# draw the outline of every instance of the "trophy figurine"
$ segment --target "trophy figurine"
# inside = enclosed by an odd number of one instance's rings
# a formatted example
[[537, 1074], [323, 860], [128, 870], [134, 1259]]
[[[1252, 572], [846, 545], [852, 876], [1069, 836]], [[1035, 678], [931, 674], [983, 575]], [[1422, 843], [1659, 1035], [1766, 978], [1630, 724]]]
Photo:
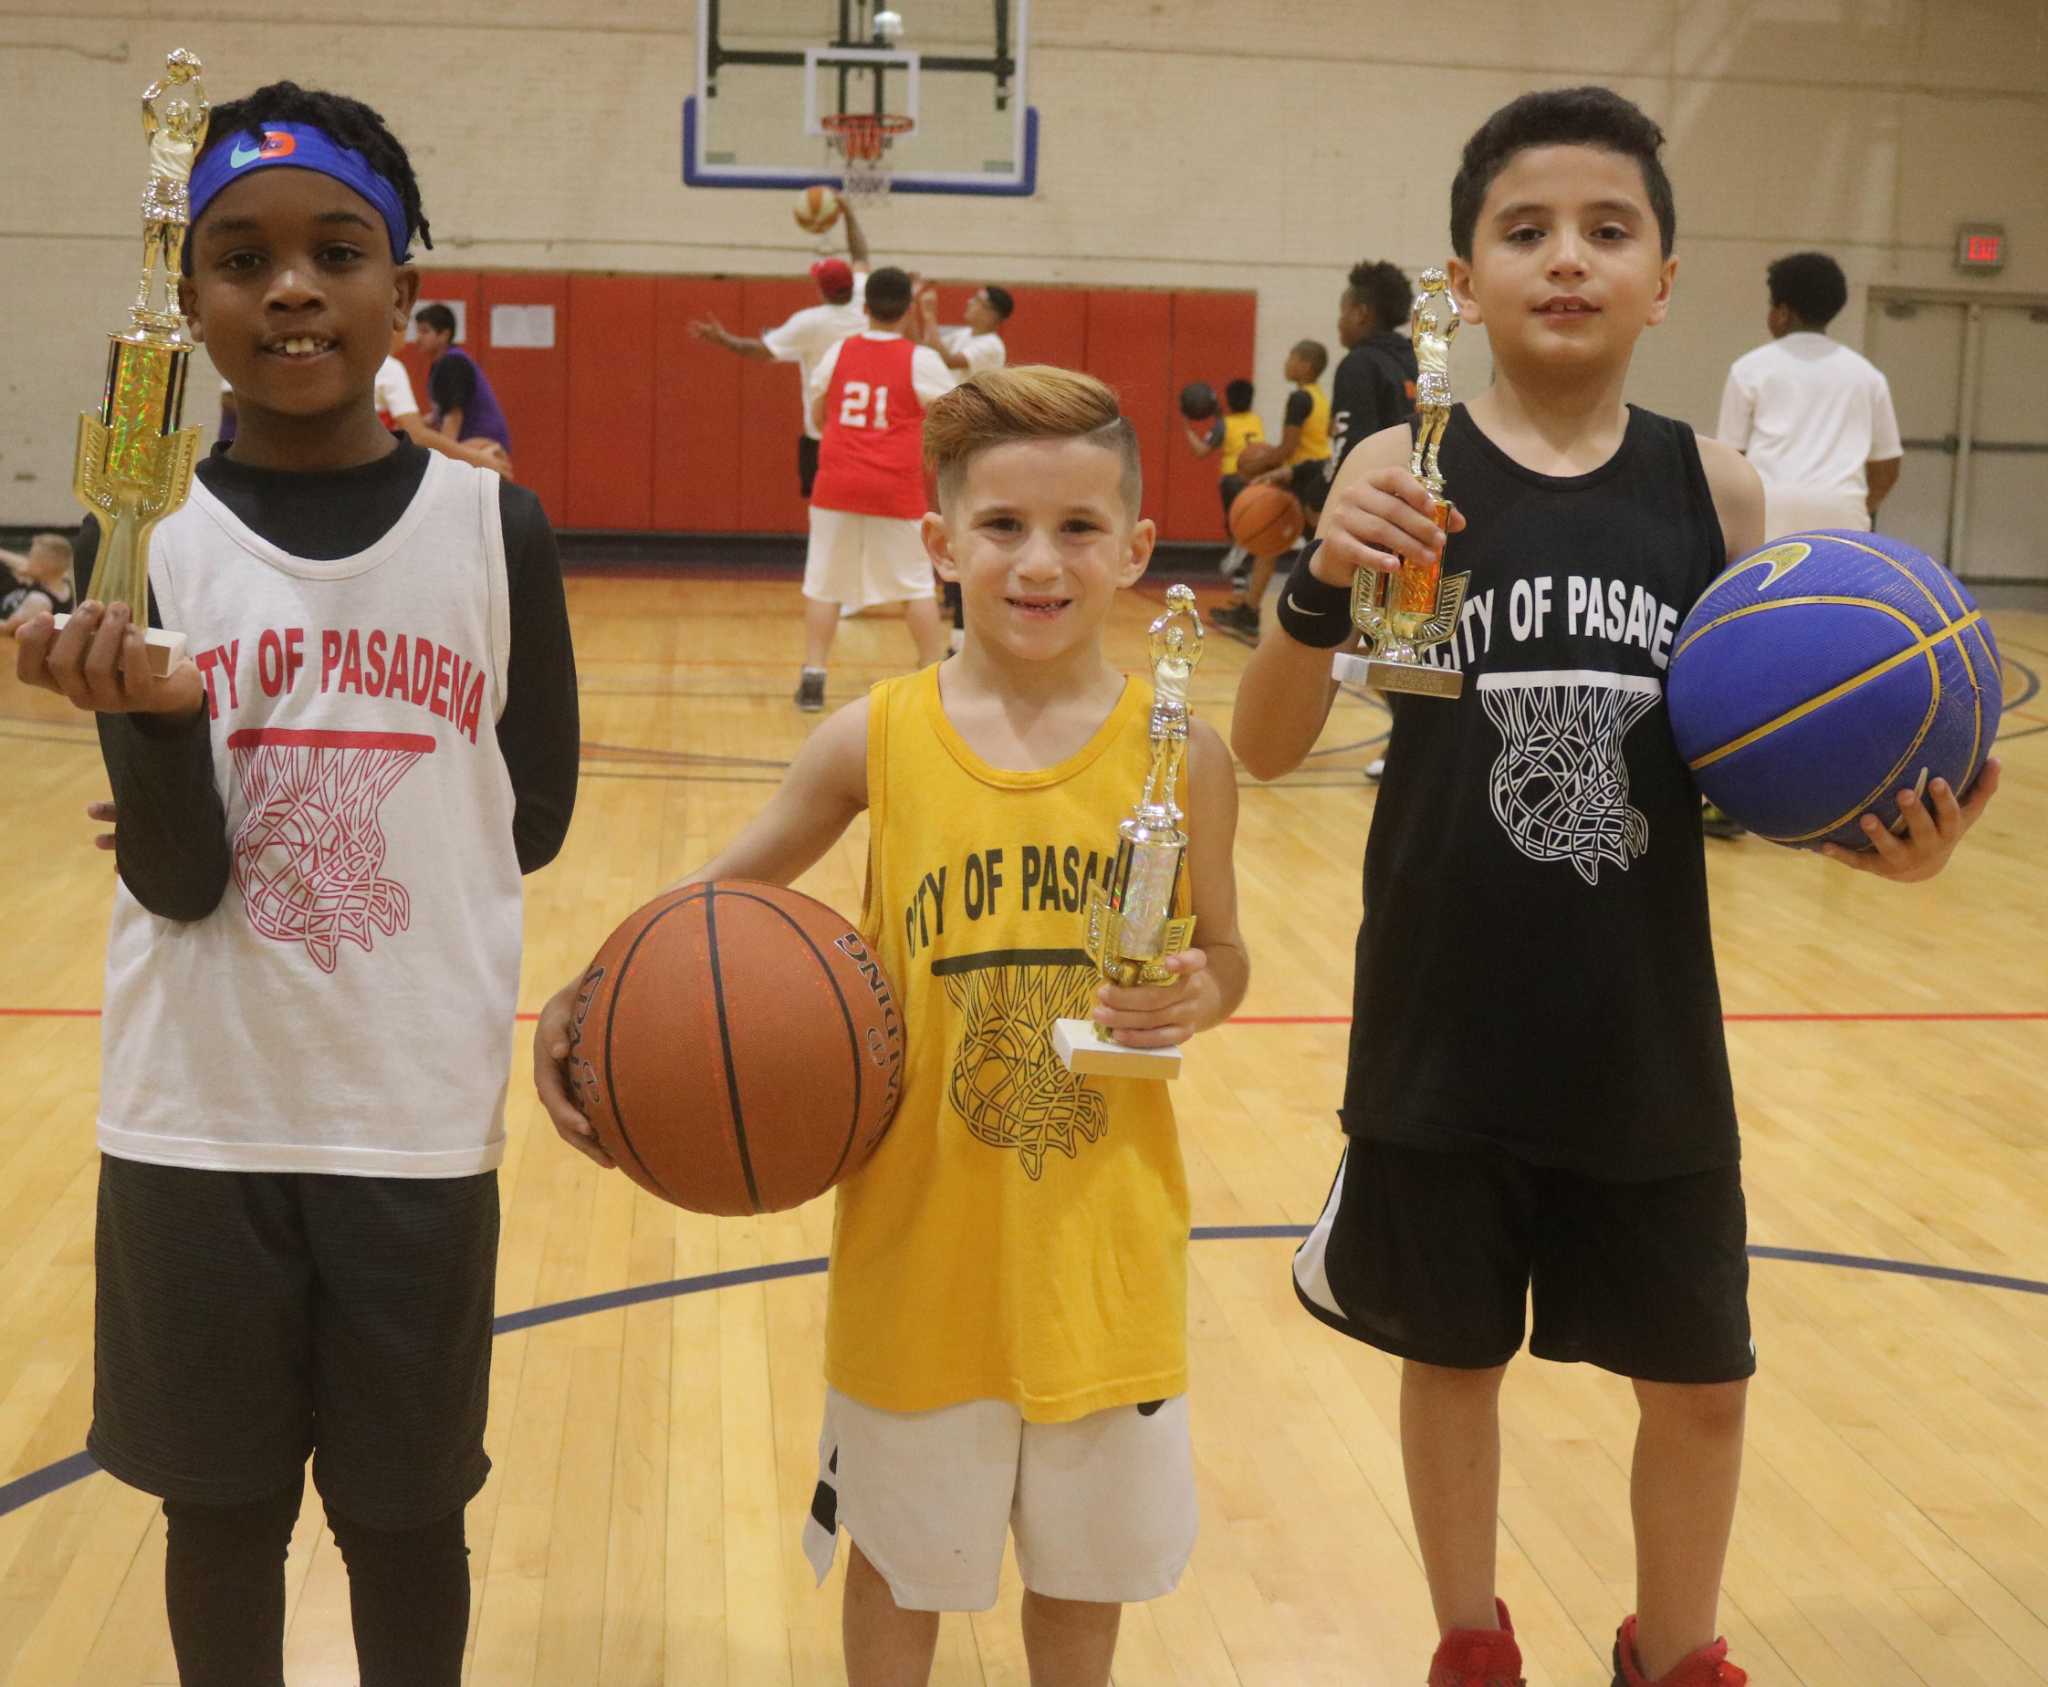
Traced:
[[150, 177], [141, 199], [145, 245], [141, 277], [127, 332], [109, 334], [109, 358], [100, 408], [79, 417], [73, 493], [98, 520], [100, 543], [86, 596], [107, 606], [125, 602], [145, 638], [151, 671], [162, 678], [183, 654], [184, 636], [149, 628], [149, 542], [153, 526], [184, 504], [200, 446], [197, 427], [180, 427], [191, 342], [184, 334], [176, 293], [189, 217], [189, 178], [211, 115], [197, 56], [181, 48], [168, 55], [164, 74], [142, 95], [143, 128], [150, 144]]
[[[1431, 561], [1407, 560], [1394, 572], [1362, 568], [1352, 582], [1352, 620], [1372, 648], [1367, 656], [1340, 654], [1333, 659], [1333, 677], [1386, 691], [1455, 698], [1462, 689], [1462, 673], [1423, 662], [1421, 652], [1451, 637], [1461, 611], [1470, 575], [1444, 576], [1440, 557]], [[1447, 532], [1454, 505], [1446, 498], [1438, 454], [1452, 403], [1448, 370], [1450, 344], [1461, 318], [1444, 269], [1425, 269], [1411, 313], [1411, 338], [1418, 362], [1418, 421], [1410, 469], [1432, 495], [1436, 525]]]
[[[1125, 987], [1166, 983], [1174, 976], [1161, 963], [1190, 946], [1195, 924], [1193, 916], [1174, 917], [1174, 902], [1188, 840], [1175, 793], [1186, 754], [1189, 720], [1188, 684], [1202, 654], [1204, 633], [1191, 588], [1176, 584], [1166, 591], [1166, 610], [1148, 628], [1155, 692], [1150, 718], [1151, 760], [1145, 783], [1131, 814], [1119, 824], [1117, 849], [1106, 881], [1092, 893], [1087, 911], [1086, 950], [1103, 980]], [[1179, 1048], [1134, 1048], [1116, 1042], [1109, 1029], [1088, 1018], [1055, 1020], [1051, 1042], [1063, 1065], [1072, 1072], [1167, 1079], [1179, 1074]]]

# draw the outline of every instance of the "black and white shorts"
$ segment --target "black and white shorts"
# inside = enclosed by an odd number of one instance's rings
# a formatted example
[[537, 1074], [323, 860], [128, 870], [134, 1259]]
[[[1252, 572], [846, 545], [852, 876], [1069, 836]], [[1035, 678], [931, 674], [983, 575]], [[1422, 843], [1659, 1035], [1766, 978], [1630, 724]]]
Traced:
[[1532, 1355], [1557, 1361], [1584, 1362], [1639, 1381], [1697, 1384], [1745, 1379], [1757, 1368], [1747, 1306], [1746, 1213], [1737, 1165], [1649, 1182], [1608, 1182], [1520, 1161], [1498, 1151], [1428, 1149], [1351, 1137], [1321, 1215], [1294, 1257], [1296, 1294], [1311, 1313], [1337, 1330], [1397, 1356], [1443, 1367], [1480, 1369], [1505, 1364], [1523, 1345], [1526, 1306], [1533, 1302]]
[[87, 1449], [117, 1479], [163, 1498], [217, 1506], [253, 1503], [297, 1481], [310, 1452], [316, 1486], [330, 1510], [375, 1529], [419, 1528], [461, 1508], [481, 1489], [490, 1465], [484, 1450], [499, 1213], [497, 1173], [442, 1179], [233, 1172], [157, 1165], [102, 1155], [98, 1202], [94, 1417]]
[[828, 1389], [815, 1495], [803, 1542], [819, 1583], [828, 1575], [843, 1528], [886, 1582], [899, 1609], [984, 1611], [996, 1604], [1006, 1537], [1014, 1535], [1020, 1576], [1027, 1588], [1045, 1597], [1099, 1603], [1137, 1603], [1164, 1595], [1175, 1587], [1191, 1555], [1198, 1521], [1186, 1396], [1110, 1408], [1064, 1423], [1032, 1423], [1005, 1401], [984, 1399], [916, 1413], [887, 1412]]

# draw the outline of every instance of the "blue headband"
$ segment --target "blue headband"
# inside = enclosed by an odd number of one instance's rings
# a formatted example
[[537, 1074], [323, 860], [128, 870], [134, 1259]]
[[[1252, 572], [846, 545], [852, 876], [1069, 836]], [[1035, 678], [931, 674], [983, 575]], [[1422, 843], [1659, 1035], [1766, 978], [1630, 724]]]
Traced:
[[399, 193], [389, 180], [374, 169], [360, 152], [342, 145], [316, 126], [293, 122], [264, 123], [262, 145], [253, 144], [246, 132], [238, 132], [207, 150], [193, 170], [189, 186], [190, 220], [195, 226], [212, 200], [227, 186], [258, 169], [277, 167], [308, 169], [328, 175], [362, 196], [378, 211], [384, 223], [395, 263], [407, 262], [409, 226]]

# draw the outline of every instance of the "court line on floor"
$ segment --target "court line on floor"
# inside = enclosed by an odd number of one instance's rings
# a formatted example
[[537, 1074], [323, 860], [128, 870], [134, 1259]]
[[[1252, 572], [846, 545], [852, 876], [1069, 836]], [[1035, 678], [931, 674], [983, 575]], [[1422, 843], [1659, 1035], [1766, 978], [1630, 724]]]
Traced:
[[[504, 1336], [563, 1321], [694, 1294], [799, 1277], [823, 1275], [829, 1262], [824, 1257], [810, 1257], [634, 1286], [542, 1305], [499, 1316], [493, 1323], [493, 1336]], [[2048, 1281], [1916, 1262], [1751, 1243], [1746, 1251], [1751, 1259], [1819, 1265], [2048, 1296]], [[0, 1518], [93, 1474], [100, 1468], [88, 1452], [81, 1451], [0, 1486]], [[1191, 1240], [1298, 1240], [1308, 1236], [1310, 1226], [1286, 1224], [1194, 1226]]]

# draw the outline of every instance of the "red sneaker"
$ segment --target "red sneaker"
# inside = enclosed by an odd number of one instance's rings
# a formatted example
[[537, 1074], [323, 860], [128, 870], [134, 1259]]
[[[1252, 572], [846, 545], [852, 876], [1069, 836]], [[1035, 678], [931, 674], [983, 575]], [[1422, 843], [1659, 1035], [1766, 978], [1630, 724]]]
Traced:
[[1442, 1638], [1433, 1658], [1425, 1687], [1526, 1687], [1522, 1674], [1522, 1661], [1506, 1605], [1497, 1599], [1498, 1629], [1455, 1629]]
[[1749, 1679], [1747, 1673], [1727, 1660], [1727, 1642], [1721, 1638], [1692, 1652], [1670, 1671], [1653, 1681], [1642, 1673], [1635, 1646], [1636, 1617], [1630, 1614], [1621, 1625], [1614, 1648], [1615, 1675], [1612, 1687], [1745, 1687]]

